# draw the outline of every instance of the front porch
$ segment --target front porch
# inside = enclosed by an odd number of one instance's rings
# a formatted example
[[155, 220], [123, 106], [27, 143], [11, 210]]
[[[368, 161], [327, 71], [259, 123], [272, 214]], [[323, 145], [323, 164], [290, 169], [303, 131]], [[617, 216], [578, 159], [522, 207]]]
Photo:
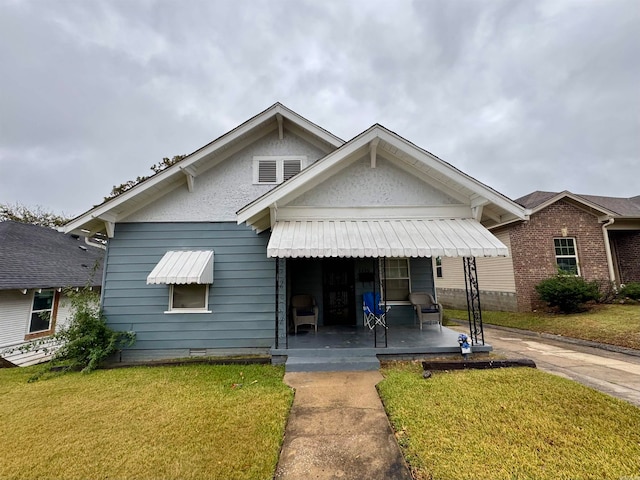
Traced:
[[[313, 330], [299, 330], [297, 335], [291, 334], [287, 336], [286, 344], [271, 348], [272, 364], [286, 364], [287, 371], [314, 370], [371, 370], [379, 368], [379, 360], [405, 360], [421, 358], [430, 356], [460, 354], [460, 348], [457, 340], [459, 333], [446, 327], [426, 326], [421, 330], [415, 325], [397, 325], [387, 329], [387, 347], [384, 343], [384, 333], [382, 328], [371, 330], [362, 326], [320, 326], [316, 335]], [[472, 346], [474, 353], [489, 352], [493, 349], [489, 344]]]

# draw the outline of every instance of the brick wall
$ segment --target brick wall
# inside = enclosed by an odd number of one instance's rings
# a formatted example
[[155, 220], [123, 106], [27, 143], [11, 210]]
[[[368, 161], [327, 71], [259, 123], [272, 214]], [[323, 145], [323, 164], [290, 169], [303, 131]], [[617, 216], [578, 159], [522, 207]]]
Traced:
[[577, 250], [579, 268], [581, 276], [587, 280], [603, 279], [608, 280], [609, 276], [602, 229], [597, 217], [567, 202], [561, 200], [532, 215], [530, 220], [516, 225], [511, 229], [510, 237], [516, 285], [518, 311], [528, 311], [543, 307], [544, 303], [540, 301], [534, 288], [541, 280], [556, 275], [557, 269], [553, 239], [563, 237], [563, 229], [566, 229], [566, 236], [574, 238]]
[[610, 235], [611, 241], [615, 251], [618, 264], [618, 268], [620, 276], [620, 283], [640, 282], [640, 232], [616, 231], [612, 231]]

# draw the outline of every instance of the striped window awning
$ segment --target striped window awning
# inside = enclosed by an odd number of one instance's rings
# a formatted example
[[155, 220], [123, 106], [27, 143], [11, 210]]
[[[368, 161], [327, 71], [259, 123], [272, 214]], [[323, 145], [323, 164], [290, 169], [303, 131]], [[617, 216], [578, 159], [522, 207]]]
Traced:
[[147, 278], [147, 284], [213, 284], [213, 273], [214, 251], [168, 251], [150, 273]]
[[267, 250], [269, 257], [282, 258], [368, 257], [484, 257], [508, 256], [508, 248], [475, 219], [399, 219], [397, 220], [321, 220], [277, 221], [273, 227]]

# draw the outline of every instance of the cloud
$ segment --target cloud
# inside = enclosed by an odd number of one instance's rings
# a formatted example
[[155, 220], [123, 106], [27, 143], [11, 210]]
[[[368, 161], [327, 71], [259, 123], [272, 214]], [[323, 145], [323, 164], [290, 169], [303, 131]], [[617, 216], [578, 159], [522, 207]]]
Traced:
[[36, 204], [78, 215], [102, 199], [114, 185], [150, 172], [148, 167], [164, 157], [193, 151], [278, 101], [346, 140], [378, 122], [505, 194], [515, 198], [537, 189], [626, 196], [640, 194], [631, 179], [640, 176], [640, 67], [635, 50], [640, 42], [640, 10], [634, 0], [614, 0], [605, 2], [551, 1], [338, 1], [159, 1], [48, 2], [43, 0], [0, 3], [0, 61], [3, 66], [3, 94], [0, 99], [0, 202]]

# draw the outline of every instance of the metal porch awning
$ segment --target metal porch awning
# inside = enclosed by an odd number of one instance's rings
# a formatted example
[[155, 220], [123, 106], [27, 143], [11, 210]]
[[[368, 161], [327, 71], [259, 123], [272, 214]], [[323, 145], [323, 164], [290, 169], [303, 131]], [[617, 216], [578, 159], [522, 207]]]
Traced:
[[508, 248], [477, 221], [472, 219], [398, 219], [396, 220], [321, 220], [277, 221], [273, 227], [267, 250], [268, 257], [281, 258], [367, 257], [485, 257], [508, 256]]
[[147, 278], [147, 284], [213, 284], [213, 273], [214, 251], [168, 251], [150, 273]]

